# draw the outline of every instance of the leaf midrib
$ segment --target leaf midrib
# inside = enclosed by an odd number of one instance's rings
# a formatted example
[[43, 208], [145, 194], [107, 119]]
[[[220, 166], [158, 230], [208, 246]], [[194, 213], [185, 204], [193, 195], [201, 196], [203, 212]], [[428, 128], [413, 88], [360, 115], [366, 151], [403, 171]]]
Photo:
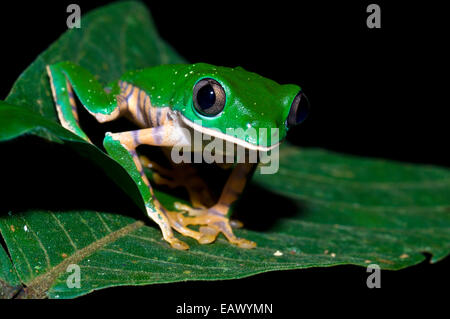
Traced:
[[24, 293], [19, 296], [19, 298], [24, 298], [41, 299], [47, 297], [46, 293], [51, 287], [60, 274], [65, 272], [67, 268], [70, 264], [76, 264], [108, 244], [113, 242], [145, 225], [142, 221], [137, 221], [132, 223], [97, 240], [85, 247], [76, 251], [57, 265], [53, 267], [46, 273], [36, 277], [26, 284], [26, 288], [24, 289]]

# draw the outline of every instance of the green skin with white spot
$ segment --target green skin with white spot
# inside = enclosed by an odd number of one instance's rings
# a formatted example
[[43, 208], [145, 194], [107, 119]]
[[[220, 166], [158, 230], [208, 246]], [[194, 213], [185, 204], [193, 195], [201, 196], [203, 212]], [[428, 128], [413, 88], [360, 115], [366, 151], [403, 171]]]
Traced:
[[[178, 111], [185, 117], [191, 121], [201, 121], [202, 126], [215, 129], [226, 134], [226, 128], [241, 128], [245, 130], [250, 127], [254, 128], [258, 133], [260, 128], [267, 128], [269, 133], [271, 128], [279, 128], [279, 139], [271, 141], [270, 145], [266, 142], [266, 136], [260, 136], [258, 141], [249, 141], [256, 145], [269, 146], [277, 143], [285, 138], [288, 129], [286, 122], [293, 100], [300, 90], [299, 86], [291, 84], [283, 85], [252, 72], [247, 71], [240, 67], [235, 68], [221, 67], [202, 63], [183, 65], [164, 65], [152, 68], [128, 72], [122, 76], [121, 80], [131, 83], [144, 90], [149, 94], [153, 106], [170, 106], [173, 110]], [[197, 82], [205, 78], [212, 78], [220, 83], [226, 92], [226, 103], [223, 111], [215, 117], [207, 117], [197, 112], [193, 105], [192, 92], [193, 88]]]
[[[301, 90], [299, 86], [291, 84], [283, 85], [252, 72], [247, 71], [240, 67], [235, 68], [221, 67], [203, 63], [191, 64], [163, 65], [125, 73], [120, 79], [136, 86], [145, 91], [150, 97], [152, 105], [158, 107], [169, 107], [178, 112], [192, 122], [201, 121], [202, 126], [215, 129], [225, 134], [227, 128], [241, 128], [245, 130], [250, 127], [254, 128], [258, 133], [260, 128], [266, 128], [269, 133], [271, 128], [278, 128], [278, 138], [267, 142], [265, 136], [259, 136], [258, 140], [248, 141], [255, 145], [270, 146], [276, 144], [285, 138], [288, 129], [286, 122], [292, 102], [297, 94]], [[86, 70], [69, 62], [63, 62], [52, 66], [52, 68], [60, 68], [71, 83], [81, 102], [90, 112], [105, 114], [110, 114], [115, 108], [117, 103], [115, 97], [120, 91], [117, 80], [106, 86], [111, 89], [107, 95], [101, 84]], [[223, 111], [215, 117], [207, 117], [198, 113], [193, 106], [192, 94], [194, 85], [203, 78], [212, 78], [219, 82], [225, 90], [226, 96], [226, 103]], [[60, 91], [65, 85], [65, 78], [58, 79], [54, 77], [55, 89]]]

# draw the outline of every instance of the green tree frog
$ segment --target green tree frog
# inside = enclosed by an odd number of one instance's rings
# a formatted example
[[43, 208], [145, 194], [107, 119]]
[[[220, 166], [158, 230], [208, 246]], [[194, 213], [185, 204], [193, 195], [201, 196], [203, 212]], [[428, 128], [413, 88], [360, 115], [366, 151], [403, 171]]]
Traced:
[[[86, 69], [70, 62], [61, 62], [47, 67], [59, 121], [67, 129], [90, 142], [89, 138], [81, 128], [78, 117], [75, 94], [85, 109], [101, 123], [115, 120], [123, 116], [135, 123], [140, 129], [115, 133], [106, 133], [103, 144], [109, 155], [121, 164], [135, 181], [143, 198], [148, 216], [159, 225], [164, 239], [175, 249], [189, 249], [188, 245], [174, 236], [174, 230], [185, 236], [193, 238], [202, 244], [212, 243], [221, 232], [231, 243], [243, 248], [253, 248], [257, 243], [235, 236], [228, 214], [230, 206], [237, 200], [254, 170], [255, 164], [246, 162], [235, 163], [216, 204], [207, 207], [202, 202], [205, 185], [188, 170], [182, 170], [184, 175], [177, 181], [188, 188], [192, 206], [176, 203], [175, 208], [179, 211], [169, 211], [158, 201], [144, 171], [144, 165], [156, 169], [154, 182], [170, 183], [156, 173], [163, 172], [166, 177], [171, 174], [170, 169], [159, 167], [146, 158], [138, 155], [136, 147], [143, 144], [170, 148], [176, 145], [192, 145], [186, 135], [186, 130], [201, 133], [243, 147], [248, 150], [269, 151], [278, 145], [286, 135], [288, 128], [305, 120], [309, 107], [307, 100], [299, 86], [290, 84], [282, 85], [239, 67], [235, 68], [221, 67], [203, 63], [189, 64], [163, 65], [124, 73], [120, 79], [109, 84], [104, 88], [96, 78]], [[261, 129], [279, 129], [276, 138], [241, 138], [228, 134], [228, 128], [246, 128]], [[198, 230], [191, 229], [188, 225], [199, 225]]]

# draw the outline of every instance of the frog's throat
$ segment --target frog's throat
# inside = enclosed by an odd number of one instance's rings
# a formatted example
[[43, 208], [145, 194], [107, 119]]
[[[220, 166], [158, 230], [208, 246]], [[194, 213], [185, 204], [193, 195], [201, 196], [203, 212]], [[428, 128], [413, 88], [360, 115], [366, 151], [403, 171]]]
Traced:
[[180, 114], [180, 117], [185, 124], [194, 130], [213, 137], [219, 138], [226, 141], [234, 143], [247, 149], [252, 150], [258, 151], [267, 152], [279, 146], [280, 142], [270, 146], [266, 146], [256, 145], [243, 140], [238, 138], [234, 136], [228, 135], [216, 130], [210, 128], [204, 127], [198, 124], [191, 121], [184, 116]]

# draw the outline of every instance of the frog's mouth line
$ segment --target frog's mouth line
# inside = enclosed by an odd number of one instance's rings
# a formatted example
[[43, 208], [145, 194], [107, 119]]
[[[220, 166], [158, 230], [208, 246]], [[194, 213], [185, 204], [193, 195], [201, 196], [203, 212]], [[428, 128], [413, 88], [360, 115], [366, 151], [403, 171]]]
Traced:
[[180, 117], [185, 124], [191, 128], [203, 134], [209, 135], [213, 137], [219, 138], [226, 141], [231, 142], [235, 144], [243, 147], [250, 150], [260, 151], [267, 152], [279, 146], [280, 142], [270, 146], [265, 146], [255, 145], [231, 135], [228, 135], [213, 129], [204, 127], [198, 124], [191, 121], [182, 115], [180, 113]]

